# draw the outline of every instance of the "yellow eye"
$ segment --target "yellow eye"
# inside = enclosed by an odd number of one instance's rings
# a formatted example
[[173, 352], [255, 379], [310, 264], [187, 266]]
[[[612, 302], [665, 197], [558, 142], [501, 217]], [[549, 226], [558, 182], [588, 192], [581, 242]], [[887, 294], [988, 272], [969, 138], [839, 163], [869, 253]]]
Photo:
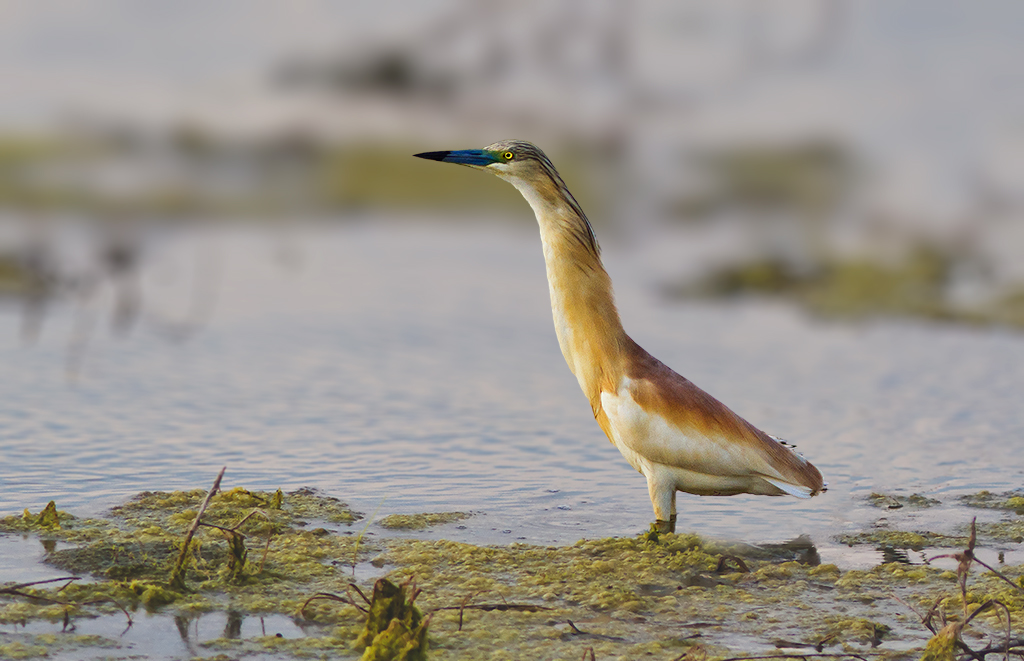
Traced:
[[503, 157], [506, 160], [512, 160], [514, 156], [514, 155], [511, 151], [508, 151], [504, 152]]

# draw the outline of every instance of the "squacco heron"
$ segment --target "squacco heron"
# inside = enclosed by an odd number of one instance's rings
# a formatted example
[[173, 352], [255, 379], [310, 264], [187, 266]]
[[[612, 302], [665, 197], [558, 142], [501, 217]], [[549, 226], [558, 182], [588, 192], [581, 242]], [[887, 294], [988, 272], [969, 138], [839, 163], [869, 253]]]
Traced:
[[654, 527], [661, 532], [674, 532], [676, 521], [676, 492], [723, 496], [743, 493], [808, 498], [826, 490], [819, 470], [783, 443], [759, 430], [707, 393], [650, 355], [624, 332], [614, 301], [611, 281], [601, 262], [598, 243], [588, 219], [546, 155], [532, 143], [509, 139], [481, 149], [419, 153], [417, 157], [487, 170], [516, 187], [529, 203], [539, 223], [556, 334], [563, 355], [589, 401], [597, 423], [631, 466], [645, 476], [656, 519]]

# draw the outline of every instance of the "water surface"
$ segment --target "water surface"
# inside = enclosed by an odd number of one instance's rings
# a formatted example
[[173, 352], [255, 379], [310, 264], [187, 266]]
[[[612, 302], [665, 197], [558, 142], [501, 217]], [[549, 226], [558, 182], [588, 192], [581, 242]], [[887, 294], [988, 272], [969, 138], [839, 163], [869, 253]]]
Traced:
[[[582, 537], [636, 534], [653, 519], [644, 481], [603, 436], [559, 351], [553, 330], [539, 240], [534, 227], [487, 224], [395, 223], [369, 218], [348, 225], [266, 230], [213, 228], [166, 234], [149, 249], [144, 278], [145, 318], [128, 338], [108, 333], [104, 297], [95, 302], [98, 323], [76, 379], [64, 367], [77, 309], [58, 305], [35, 346], [21, 344], [17, 306], [0, 305], [0, 515], [39, 509], [49, 500], [78, 515], [96, 514], [140, 491], [207, 488], [222, 465], [229, 467], [223, 485], [259, 489], [315, 487], [369, 513], [465, 510], [479, 515], [428, 534], [478, 542], [570, 543]], [[1011, 332], [890, 321], [851, 325], [816, 323], [789, 307], [767, 303], [671, 303], [659, 298], [655, 285], [662, 274], [699, 258], [700, 242], [661, 237], [624, 246], [606, 240], [605, 255], [626, 329], [642, 346], [764, 430], [790, 440], [820, 468], [830, 485], [827, 495], [804, 501], [788, 498], [679, 496], [679, 529], [748, 542], [782, 541], [805, 533], [825, 548], [836, 533], [863, 529], [883, 517], [896, 526], [953, 530], [973, 513], [953, 505], [960, 493], [1018, 488], [1022, 481], [1024, 338]], [[184, 341], [168, 339], [169, 326], [188, 317], [196, 273], [206, 273], [203, 289], [217, 301], [210, 321]], [[862, 500], [872, 491], [926, 494], [945, 503], [931, 510], [878, 511]]]

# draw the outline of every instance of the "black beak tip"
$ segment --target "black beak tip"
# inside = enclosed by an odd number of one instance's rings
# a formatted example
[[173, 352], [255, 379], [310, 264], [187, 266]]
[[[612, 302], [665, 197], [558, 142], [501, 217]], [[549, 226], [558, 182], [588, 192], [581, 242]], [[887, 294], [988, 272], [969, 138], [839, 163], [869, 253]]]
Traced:
[[451, 151], [436, 151], [434, 152], [426, 152], [414, 154], [414, 158], [415, 157], [431, 160], [439, 161], [443, 161], [448, 155]]

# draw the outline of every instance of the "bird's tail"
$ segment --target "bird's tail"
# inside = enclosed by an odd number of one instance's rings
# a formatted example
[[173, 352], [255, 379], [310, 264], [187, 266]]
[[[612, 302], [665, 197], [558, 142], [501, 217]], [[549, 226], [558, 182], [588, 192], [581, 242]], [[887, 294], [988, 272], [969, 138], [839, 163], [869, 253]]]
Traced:
[[779, 472], [782, 474], [778, 477], [761, 475], [763, 479], [786, 494], [801, 498], [809, 498], [827, 490], [827, 483], [823, 481], [821, 474], [815, 466], [806, 460], [803, 455], [795, 451], [795, 445], [775, 436], [767, 435], [770, 439], [786, 449], [791, 460], [787, 462], [789, 470]]
[[818, 492], [804, 485], [791, 484], [778, 479], [762, 476], [764, 480], [785, 493], [799, 498], [806, 499], [811, 497]]

